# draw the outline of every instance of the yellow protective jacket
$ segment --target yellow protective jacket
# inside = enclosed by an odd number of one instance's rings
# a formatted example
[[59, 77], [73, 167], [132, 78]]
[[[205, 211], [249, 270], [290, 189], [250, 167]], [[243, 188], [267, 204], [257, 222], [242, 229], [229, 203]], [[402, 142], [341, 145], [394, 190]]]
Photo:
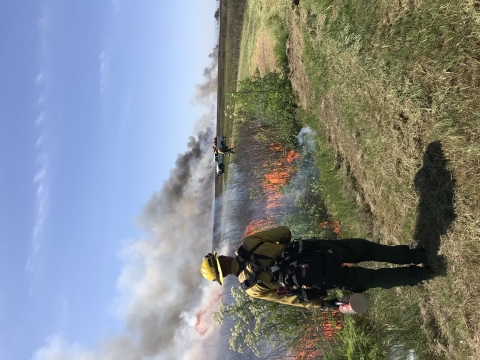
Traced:
[[[257, 248], [253, 254], [265, 255], [275, 260], [280, 255], [286, 244], [291, 243], [291, 233], [289, 227], [281, 226], [272, 229], [256, 233], [244, 239], [243, 246], [247, 251], [251, 251], [260, 241], [265, 243]], [[246, 290], [247, 294], [253, 297], [265, 300], [273, 301], [289, 305], [304, 307], [322, 307], [323, 304], [321, 299], [318, 299], [300, 303], [295, 295], [289, 295], [278, 296], [276, 290], [281, 286], [278, 284], [271, 284], [272, 272], [262, 272], [259, 278], [263, 282], [260, 284], [256, 284], [252, 287]], [[245, 260], [238, 255], [232, 262], [232, 272], [235, 276], [239, 270], [239, 261]], [[240, 283], [249, 278], [244, 269], [238, 276]], [[271, 262], [270, 260], [259, 260], [262, 266], [269, 266]], [[252, 274], [254, 268], [247, 262], [246, 270]]]

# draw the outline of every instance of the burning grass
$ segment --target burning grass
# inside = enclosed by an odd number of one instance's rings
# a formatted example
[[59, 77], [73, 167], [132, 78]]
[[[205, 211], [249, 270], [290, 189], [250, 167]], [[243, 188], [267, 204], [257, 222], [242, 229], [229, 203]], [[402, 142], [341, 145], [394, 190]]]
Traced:
[[[308, 237], [313, 237], [327, 234], [330, 237], [336, 237], [340, 232], [340, 222], [331, 220], [331, 218], [326, 212], [316, 187], [318, 183], [318, 171], [311, 155], [311, 150], [304, 146], [296, 150], [285, 150], [280, 143], [274, 142], [267, 145], [260, 142], [254, 136], [249, 139], [244, 133], [242, 139], [243, 144], [248, 143], [248, 148], [251, 152], [251, 156], [247, 158], [238, 158], [237, 163], [252, 174], [248, 177], [250, 189], [251, 206], [256, 209], [251, 215], [244, 234], [249, 234], [253, 231], [263, 229], [265, 225], [272, 227], [282, 224], [290, 227], [295, 236]], [[247, 167], [256, 162], [258, 158], [263, 160], [261, 167], [253, 169]]]
[[313, 316], [311, 324], [307, 325], [302, 335], [298, 340], [298, 345], [293, 348], [293, 358], [296, 360], [301, 360], [322, 359], [325, 352], [323, 348], [334, 348], [340, 340], [338, 336], [338, 331], [343, 329], [343, 323], [342, 319], [343, 315], [337, 311], [330, 313], [323, 313]]
[[294, 162], [294, 161], [300, 159], [300, 154], [294, 150], [291, 150], [286, 153], [283, 149], [280, 143], [272, 143], [270, 146], [270, 154], [277, 152], [281, 152], [281, 155], [277, 161], [272, 161], [263, 164], [263, 168], [268, 169], [269, 172], [264, 175], [264, 179], [261, 184], [264, 193], [274, 192], [275, 193], [279, 193], [292, 177], [298, 169]]
[[298, 161], [301, 157], [299, 153], [294, 150], [285, 151], [280, 143], [274, 142], [269, 145], [268, 152], [263, 154], [269, 161], [263, 163], [261, 173], [257, 173], [257, 176], [262, 179], [260, 185], [261, 192], [257, 194], [255, 201], [262, 204], [263, 211], [257, 212], [257, 218], [252, 219], [245, 229], [244, 235], [247, 236], [255, 232], [265, 230], [272, 227], [278, 226], [280, 221], [280, 214], [286, 210], [286, 208], [291, 207], [289, 196], [282, 191], [298, 170]]
[[319, 225], [320, 228], [327, 229], [333, 234], [338, 235], [340, 235], [341, 229], [340, 221], [338, 220], [326, 220], [328, 221], [321, 222]]
[[276, 226], [275, 222], [272, 220], [259, 219], [261, 220], [254, 220], [248, 224], [246, 228], [245, 227], [244, 236], [246, 237], [251, 235], [257, 232], [264, 231]]

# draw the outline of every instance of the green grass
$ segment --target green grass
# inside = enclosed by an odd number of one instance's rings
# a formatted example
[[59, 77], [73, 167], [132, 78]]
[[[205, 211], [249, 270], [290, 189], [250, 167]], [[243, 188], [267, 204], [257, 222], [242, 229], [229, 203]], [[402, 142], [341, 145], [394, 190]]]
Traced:
[[[329, 212], [342, 223], [342, 236], [367, 236], [382, 243], [407, 244], [415, 238], [425, 241], [431, 255], [438, 254], [445, 258], [447, 276], [437, 278], [426, 286], [397, 290], [367, 292], [373, 306], [367, 316], [354, 321], [351, 329], [372, 339], [356, 338], [350, 330], [344, 332], [350, 346], [370, 340], [389, 351], [415, 349], [418, 358], [473, 359], [480, 358], [480, 315], [471, 299], [480, 296], [480, 283], [475, 271], [480, 253], [480, 190], [478, 180], [480, 173], [480, 96], [480, 20], [477, 1], [428, 0], [411, 2], [356, 0], [301, 0], [299, 7], [292, 9], [292, 1], [248, 0], [248, 9], [244, 24], [239, 69], [239, 80], [250, 74], [250, 60], [258, 29], [289, 29], [288, 37], [295, 28], [302, 33], [302, 63], [309, 82], [293, 84], [307, 104], [302, 113], [303, 122], [317, 131], [319, 147], [316, 157], [321, 173], [321, 187]], [[286, 35], [279, 30], [277, 56], [281, 56]], [[436, 144], [438, 158], [432, 159], [427, 150]], [[381, 330], [387, 324], [388, 332]]]
[[240, 81], [249, 77], [250, 75], [250, 59], [252, 55], [254, 49], [257, 31], [260, 24], [258, 20], [256, 22], [255, 13], [255, 9], [248, 1], [245, 10], [245, 15], [243, 24], [240, 48], [239, 68], [237, 81]]
[[368, 207], [359, 207], [352, 195], [353, 191], [353, 185], [348, 178], [339, 172], [339, 165], [336, 152], [329, 146], [325, 134], [321, 132], [317, 124], [316, 118], [304, 112], [302, 116], [304, 124], [309, 126], [317, 132], [318, 140], [318, 149], [315, 155], [316, 164], [320, 172], [320, 179], [319, 190], [331, 217], [337, 220], [341, 220], [341, 225], [342, 237], [363, 237], [368, 238], [370, 227], [369, 211]]
[[276, 43], [274, 49], [274, 53], [277, 60], [277, 68], [283, 72], [288, 74], [288, 61], [287, 50], [286, 46], [288, 38], [288, 29], [283, 21], [277, 16], [276, 16], [269, 20], [268, 27], [275, 37]]
[[[224, 3], [227, 4], [226, 9], [226, 34], [225, 49], [224, 74], [222, 88], [220, 92], [224, 98], [224, 102], [228, 107], [228, 101], [227, 97], [229, 93], [236, 90], [238, 73], [238, 60], [240, 48], [239, 40], [242, 27], [242, 16], [238, 16], [244, 12], [245, 1], [230, 0]], [[225, 106], [224, 111], [225, 118], [223, 119], [224, 125], [224, 134], [229, 139], [233, 136], [233, 122], [231, 118], [233, 110]]]
[[277, 41], [276, 53], [277, 53], [278, 64], [281, 64], [281, 69], [285, 64], [285, 56], [282, 54], [285, 49], [285, 40], [288, 35], [288, 31], [286, 26], [289, 13], [288, 9], [291, 4], [291, 0], [274, 0], [276, 1], [256, 2], [247, 1], [242, 33], [241, 48], [239, 63], [239, 67], [238, 82], [250, 76], [251, 71], [256, 69], [251, 69], [251, 61], [257, 38], [257, 34], [263, 29], [267, 29], [276, 37]]
[[[307, 112], [320, 117], [319, 127], [332, 139], [329, 144], [349, 162], [349, 172], [344, 165], [343, 171], [353, 176], [374, 216], [374, 232], [382, 242], [407, 243], [418, 234], [415, 229], [421, 227], [419, 193], [414, 187], [421, 166], [425, 166], [424, 154], [428, 144], [440, 141], [446, 158], [446, 170], [455, 180], [454, 208], [456, 219], [450, 223], [441, 220], [447, 215], [430, 211], [422, 221], [440, 225], [429, 230], [438, 233], [439, 251], [447, 260], [447, 277], [435, 279], [426, 289], [413, 289], [409, 294], [421, 310], [423, 327], [418, 340], [419, 346], [427, 346], [432, 356], [451, 358], [474, 357], [479, 351], [475, 330], [469, 328], [478, 318], [474, 309], [464, 303], [462, 299], [479, 293], [479, 281], [466, 270], [476, 265], [465, 255], [470, 252], [478, 254], [477, 231], [468, 226], [473, 214], [479, 214], [478, 193], [478, 187], [473, 179], [479, 172], [478, 162], [479, 100], [479, 46], [478, 16], [471, 2], [425, 1], [415, 6], [365, 1], [306, 1], [301, 2], [305, 48], [304, 56], [307, 73], [313, 84]], [[382, 320], [386, 310], [379, 308], [372, 314]], [[440, 196], [436, 204], [442, 206], [441, 192], [431, 194]], [[325, 102], [325, 107], [318, 107], [319, 98]], [[427, 341], [432, 334], [437, 341]], [[458, 283], [471, 285], [457, 287]]]

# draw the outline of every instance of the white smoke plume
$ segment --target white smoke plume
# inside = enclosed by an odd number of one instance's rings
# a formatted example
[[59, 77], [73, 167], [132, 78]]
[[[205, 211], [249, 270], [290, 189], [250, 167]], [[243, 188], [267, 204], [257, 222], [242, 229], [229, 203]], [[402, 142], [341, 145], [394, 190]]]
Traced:
[[211, 104], [214, 100], [216, 96], [218, 87], [218, 83], [217, 79], [218, 75], [218, 46], [208, 55], [212, 60], [211, 65], [204, 69], [203, 75], [205, 79], [204, 83], [196, 86], [195, 97], [196, 102], [207, 105]]
[[312, 152], [315, 150], [316, 146], [315, 138], [316, 132], [309, 127], [310, 126], [306, 126], [302, 128], [297, 136], [298, 141], [299, 145], [302, 145], [307, 147], [308, 151]]
[[[204, 130], [195, 138], [191, 137], [188, 146], [189, 150], [179, 156], [169, 178], [144, 206], [143, 213], [138, 223], [148, 233], [144, 239], [130, 241], [124, 245], [120, 253], [126, 264], [118, 280], [120, 295], [115, 307], [125, 320], [125, 331], [121, 334], [103, 341], [88, 349], [78, 344], [69, 344], [58, 335], [46, 340], [47, 344], [35, 352], [31, 360], [108, 360], [211, 359], [215, 357], [214, 349], [217, 341], [216, 331], [218, 327], [212, 320], [211, 312], [219, 302], [221, 287], [217, 284], [207, 282], [199, 272], [202, 256], [212, 251], [214, 183], [214, 170], [211, 146], [214, 122], [210, 113], [199, 120]], [[213, 110], [217, 86], [211, 86], [213, 70], [216, 66], [216, 55], [211, 55], [214, 63], [205, 74], [205, 84], [197, 86], [196, 99], [205, 104], [210, 101], [209, 107]]]

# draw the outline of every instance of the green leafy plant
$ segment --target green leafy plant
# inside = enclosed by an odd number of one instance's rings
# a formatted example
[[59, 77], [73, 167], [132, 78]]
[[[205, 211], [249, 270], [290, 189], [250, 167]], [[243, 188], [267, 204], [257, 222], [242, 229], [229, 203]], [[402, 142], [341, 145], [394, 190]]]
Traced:
[[271, 141], [276, 141], [280, 142], [287, 148], [292, 148], [296, 146], [296, 136], [301, 127], [297, 112], [296, 98], [292, 89], [291, 84], [287, 78], [281, 74], [276, 72], [268, 72], [262, 77], [257, 69], [257, 71], [254, 76], [246, 79], [240, 82], [237, 91], [230, 94], [231, 101], [235, 107], [235, 116], [245, 121], [254, 121], [259, 123], [269, 131], [269, 137]]

